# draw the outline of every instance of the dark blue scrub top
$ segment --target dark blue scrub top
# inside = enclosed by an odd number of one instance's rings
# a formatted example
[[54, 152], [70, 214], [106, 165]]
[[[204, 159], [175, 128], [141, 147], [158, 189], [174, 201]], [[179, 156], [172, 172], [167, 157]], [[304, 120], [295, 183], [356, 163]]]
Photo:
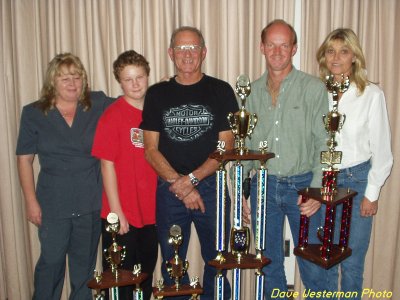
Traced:
[[102, 185], [99, 160], [90, 155], [96, 127], [100, 116], [111, 101], [103, 92], [91, 92], [92, 108], [86, 111], [79, 105], [71, 128], [56, 108], [48, 112], [47, 116], [32, 103], [24, 107], [21, 116], [21, 122], [16, 152], [17, 155], [38, 154], [40, 169], [36, 189], [37, 197], [42, 210], [42, 218], [71, 218], [101, 209], [101, 199]]

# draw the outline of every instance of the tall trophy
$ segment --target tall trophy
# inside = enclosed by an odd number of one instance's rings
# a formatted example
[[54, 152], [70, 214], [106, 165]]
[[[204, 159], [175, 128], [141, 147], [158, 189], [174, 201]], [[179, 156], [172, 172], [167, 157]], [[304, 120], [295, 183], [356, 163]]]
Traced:
[[[349, 79], [342, 76], [342, 80], [339, 82], [334, 81], [334, 77], [329, 75], [326, 79], [326, 85], [328, 92], [332, 93], [333, 103], [333, 108], [328, 114], [323, 116], [324, 125], [329, 137], [327, 144], [328, 146], [328, 151], [321, 151], [321, 163], [328, 165], [323, 170], [322, 185], [322, 189], [314, 188], [307, 188], [299, 192], [303, 203], [307, 202], [311, 198], [317, 200], [326, 205], [325, 223], [323, 227], [318, 228], [317, 235], [322, 244], [308, 244], [309, 224], [309, 217], [302, 215], [300, 221], [300, 228], [298, 245], [294, 250], [295, 255], [302, 257], [327, 269], [340, 262], [351, 255], [352, 250], [348, 247], [353, 199], [357, 193], [349, 189], [337, 188], [337, 177], [339, 170], [333, 165], [341, 163], [342, 156], [342, 152], [335, 150], [337, 144], [336, 139], [336, 135], [342, 127], [345, 121], [345, 115], [342, 115], [338, 110], [339, 93], [343, 93], [347, 91], [350, 83]], [[334, 240], [336, 209], [339, 204], [343, 204], [342, 208], [342, 212], [339, 243], [334, 245]]]
[[[274, 157], [273, 153], [267, 152], [267, 143], [261, 140], [259, 151], [249, 150], [245, 145], [245, 139], [250, 137], [257, 123], [257, 115], [249, 113], [245, 108], [246, 99], [251, 93], [250, 80], [247, 75], [240, 75], [237, 79], [235, 91], [241, 101], [241, 107], [239, 111], [234, 113], [229, 113], [227, 117], [232, 131], [235, 137], [235, 149], [226, 151], [224, 142], [220, 141], [217, 147], [217, 151], [210, 155], [210, 158], [218, 160], [220, 164], [216, 173], [217, 181], [217, 194], [216, 249], [218, 253], [217, 258], [207, 263], [217, 269], [215, 281], [216, 300], [224, 300], [224, 279], [222, 272], [229, 269], [233, 269], [233, 277], [232, 300], [240, 299], [241, 289], [241, 269], [256, 269], [256, 300], [263, 300], [264, 278], [262, 268], [271, 261], [262, 255], [265, 245], [267, 172], [265, 165], [267, 160]], [[255, 240], [255, 254], [249, 254], [250, 242], [250, 229], [243, 225], [242, 209], [243, 181], [243, 160], [259, 160], [261, 165], [258, 171], [257, 214]], [[233, 226], [229, 237], [230, 241], [230, 252], [226, 253], [225, 243], [227, 238], [225, 234], [226, 214], [227, 178], [225, 165], [230, 161], [234, 162], [233, 171], [233, 197], [234, 209]]]
[[186, 260], [183, 261], [179, 256], [179, 247], [182, 243], [183, 238], [181, 230], [181, 227], [177, 225], [172, 225], [170, 231], [168, 242], [174, 249], [174, 255], [171, 259], [166, 262], [166, 268], [170, 278], [174, 280], [174, 284], [171, 286], [165, 286], [162, 280], [158, 280], [155, 287], [153, 287], [153, 294], [156, 299], [162, 299], [165, 297], [182, 296], [187, 295], [191, 295], [191, 299], [197, 299], [198, 295], [202, 294], [203, 290], [200, 285], [198, 277], [194, 277], [190, 279], [190, 284], [181, 284], [180, 282], [182, 277], [187, 273], [189, 266], [189, 262]]
[[140, 264], [134, 266], [133, 270], [118, 269], [126, 255], [126, 251], [125, 246], [118, 245], [116, 238], [120, 228], [120, 222], [117, 214], [111, 212], [108, 214], [107, 219], [106, 231], [112, 235], [112, 243], [108, 248], [104, 250], [105, 259], [110, 264], [110, 268], [103, 272], [95, 270], [94, 273], [94, 278], [87, 283], [88, 287], [96, 291], [94, 298], [96, 300], [102, 300], [106, 299], [102, 290], [109, 289], [109, 300], [119, 300], [119, 287], [127, 286], [131, 285], [135, 286], [132, 297], [135, 300], [143, 300], [143, 292], [140, 285], [148, 276], [146, 273], [142, 273]]

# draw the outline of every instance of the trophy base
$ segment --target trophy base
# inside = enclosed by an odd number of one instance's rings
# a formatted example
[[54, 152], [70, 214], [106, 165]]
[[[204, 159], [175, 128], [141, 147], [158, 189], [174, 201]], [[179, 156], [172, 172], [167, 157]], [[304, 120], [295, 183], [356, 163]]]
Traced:
[[309, 244], [308, 246], [303, 248], [299, 247], [294, 247], [294, 254], [320, 266], [326, 269], [328, 269], [344, 260], [352, 254], [352, 249], [348, 248], [343, 249], [336, 244], [332, 245], [332, 248], [330, 254], [331, 257], [329, 259], [325, 259], [321, 257], [321, 253], [320, 249], [322, 245], [318, 244]]
[[239, 262], [236, 255], [231, 253], [226, 253], [228, 254], [224, 255], [225, 260], [222, 262], [218, 260], [213, 260], [208, 262], [208, 265], [215, 267], [217, 269], [223, 270], [234, 269], [260, 269], [271, 262], [271, 260], [263, 256], [260, 258], [256, 257], [256, 255], [252, 254], [242, 254]]
[[132, 271], [122, 269], [118, 269], [119, 278], [118, 276], [117, 280], [112, 273], [110, 269], [108, 269], [102, 273], [100, 282], [97, 282], [96, 279], [93, 279], [88, 282], [87, 285], [90, 289], [94, 289], [98, 290], [111, 288], [115, 287], [119, 287], [139, 284], [143, 282], [149, 275], [145, 273], [141, 273], [137, 276], [132, 274]]
[[184, 285], [180, 285], [179, 290], [176, 290], [176, 289], [175, 285], [169, 286], [164, 286], [160, 291], [157, 287], [153, 287], [153, 294], [156, 299], [161, 299], [164, 297], [184, 296], [187, 295], [199, 295], [203, 294], [203, 289], [200, 284], [197, 284], [195, 288], [191, 286], [188, 284], [182, 284]]
[[298, 192], [298, 194], [303, 196], [317, 200], [322, 203], [325, 204], [337, 205], [342, 203], [347, 200], [347, 199], [352, 198], [358, 193], [354, 191], [349, 189], [343, 188], [339, 188], [335, 190], [337, 192], [327, 195], [323, 193], [322, 193], [320, 188], [307, 188]]

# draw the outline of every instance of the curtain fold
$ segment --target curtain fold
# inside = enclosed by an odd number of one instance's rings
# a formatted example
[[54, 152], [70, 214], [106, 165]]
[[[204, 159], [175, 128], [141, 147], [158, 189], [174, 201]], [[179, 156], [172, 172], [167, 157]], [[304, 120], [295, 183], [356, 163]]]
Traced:
[[[347, 26], [353, 28], [360, 38], [366, 56], [369, 77], [383, 88], [386, 94], [393, 139], [393, 152], [395, 156], [395, 165], [391, 175], [381, 194], [379, 212], [376, 218], [365, 274], [365, 286], [375, 289], [385, 289], [393, 291], [394, 295], [400, 295], [400, 288], [394, 284], [400, 280], [400, 260], [396, 254], [400, 246], [399, 222], [400, 204], [396, 197], [400, 191], [395, 179], [399, 177], [399, 141], [400, 121], [396, 117], [398, 110], [400, 65], [396, 51], [400, 45], [400, 38], [398, 34], [400, 9], [396, 0], [346, 1], [342, 0], [121, 0], [105, 1], [88, 0], [0, 0], [1, 27], [0, 68], [1, 75], [0, 88], [0, 163], [2, 167], [0, 174], [0, 299], [29, 299], [33, 292], [33, 270], [39, 255], [39, 245], [36, 228], [25, 220], [24, 202], [18, 180], [15, 151], [20, 115], [22, 107], [38, 98], [47, 64], [59, 52], [72, 52], [80, 57], [88, 73], [90, 86], [94, 90], [102, 90], [115, 97], [122, 93], [112, 73], [112, 63], [122, 51], [133, 49], [144, 55], [150, 63], [150, 83], [155, 83], [163, 77], [174, 75], [174, 67], [167, 54], [170, 35], [175, 28], [182, 25], [196, 26], [203, 32], [208, 50], [203, 70], [208, 74], [226, 80], [233, 86], [239, 74], [248, 74], [252, 81], [265, 71], [265, 61], [259, 50], [261, 29], [274, 18], [281, 18], [292, 24], [299, 13], [301, 18], [301, 70], [318, 75], [315, 53], [327, 33], [338, 26]], [[194, 230], [188, 258], [191, 263], [190, 276], [202, 276], [201, 256]], [[254, 271], [244, 271], [243, 299], [254, 299]], [[68, 279], [64, 285], [63, 300], [68, 298], [69, 284]], [[295, 5], [300, 1], [302, 9], [296, 12]], [[160, 260], [154, 278], [160, 278], [159, 266]], [[36, 175], [39, 167], [35, 162]], [[298, 277], [296, 287], [300, 289]]]

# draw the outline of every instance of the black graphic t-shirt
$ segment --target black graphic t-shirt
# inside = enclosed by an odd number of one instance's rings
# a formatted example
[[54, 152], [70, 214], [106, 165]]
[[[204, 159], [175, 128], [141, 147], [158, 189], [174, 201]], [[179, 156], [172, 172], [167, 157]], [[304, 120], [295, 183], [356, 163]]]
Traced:
[[205, 75], [198, 83], [191, 85], [181, 85], [173, 78], [167, 82], [161, 82], [149, 88], [146, 95], [143, 113], [143, 119], [140, 129], [160, 132], [159, 150], [178, 173], [188, 174], [201, 165], [208, 158], [209, 154], [216, 150], [219, 132], [230, 129], [227, 119], [228, 112], [236, 112], [239, 108], [232, 88], [227, 82]]

